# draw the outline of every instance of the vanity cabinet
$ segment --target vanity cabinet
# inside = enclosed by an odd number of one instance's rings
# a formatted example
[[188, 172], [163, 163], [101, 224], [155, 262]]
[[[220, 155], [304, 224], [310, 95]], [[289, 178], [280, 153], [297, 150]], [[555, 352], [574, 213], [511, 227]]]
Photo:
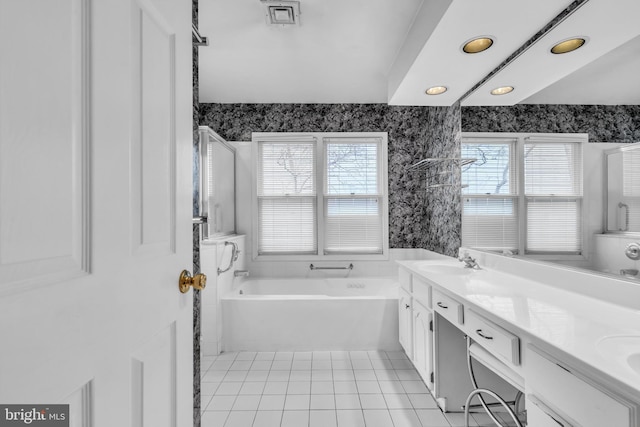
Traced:
[[399, 292], [398, 304], [399, 326], [399, 341], [409, 359], [413, 359], [413, 328], [412, 297], [402, 286]]
[[413, 312], [413, 323], [414, 337], [413, 348], [414, 354], [413, 363], [416, 369], [430, 390], [433, 390], [433, 342], [433, 314], [431, 310], [419, 302], [414, 301]]

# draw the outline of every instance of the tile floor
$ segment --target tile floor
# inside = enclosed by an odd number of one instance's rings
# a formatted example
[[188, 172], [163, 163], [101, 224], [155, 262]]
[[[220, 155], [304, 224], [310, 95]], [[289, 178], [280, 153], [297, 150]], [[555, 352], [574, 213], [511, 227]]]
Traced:
[[[202, 358], [202, 427], [461, 427], [465, 424], [463, 414], [442, 414], [426, 387], [403, 352], [365, 351], [316, 351], [310, 352], [251, 352], [223, 353], [216, 357], [207, 356]], [[492, 425], [484, 415], [474, 413], [473, 426]]]

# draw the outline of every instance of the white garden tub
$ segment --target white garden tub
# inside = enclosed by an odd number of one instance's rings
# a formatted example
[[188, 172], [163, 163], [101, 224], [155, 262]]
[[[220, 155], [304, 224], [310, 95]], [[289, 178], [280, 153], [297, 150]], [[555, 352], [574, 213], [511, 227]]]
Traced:
[[228, 351], [302, 351], [325, 350], [399, 350], [398, 337], [398, 285], [396, 277], [372, 278], [342, 278], [320, 279], [299, 278], [273, 279], [256, 279], [244, 280], [222, 299], [223, 350]]

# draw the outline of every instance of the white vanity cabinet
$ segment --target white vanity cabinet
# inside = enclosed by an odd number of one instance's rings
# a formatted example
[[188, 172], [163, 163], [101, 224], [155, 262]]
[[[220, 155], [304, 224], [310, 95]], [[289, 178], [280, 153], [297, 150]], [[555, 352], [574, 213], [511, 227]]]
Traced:
[[541, 425], [550, 424], [554, 420], [561, 425], [569, 426], [592, 427], [612, 426], [621, 427], [632, 427], [637, 425], [633, 415], [638, 411], [634, 405], [580, 373], [564, 362], [557, 359], [532, 345], [527, 346], [526, 368], [527, 410], [535, 412], [535, 417], [541, 419]]
[[399, 291], [398, 303], [399, 327], [399, 341], [409, 359], [413, 359], [413, 329], [412, 298], [409, 292], [402, 288]]

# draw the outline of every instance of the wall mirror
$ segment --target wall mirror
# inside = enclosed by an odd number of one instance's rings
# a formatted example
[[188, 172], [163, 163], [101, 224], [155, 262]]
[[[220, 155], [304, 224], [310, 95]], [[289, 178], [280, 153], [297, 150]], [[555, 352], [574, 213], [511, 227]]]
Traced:
[[608, 150], [605, 154], [606, 181], [605, 204], [605, 232], [610, 233], [640, 233], [640, 143], [630, 144], [631, 145]]
[[226, 141], [207, 126], [200, 126], [199, 131], [200, 157], [201, 157], [200, 170], [201, 181], [200, 186], [200, 215], [207, 217], [207, 222], [202, 226], [203, 239], [209, 239], [227, 235], [235, 234], [235, 149]]

